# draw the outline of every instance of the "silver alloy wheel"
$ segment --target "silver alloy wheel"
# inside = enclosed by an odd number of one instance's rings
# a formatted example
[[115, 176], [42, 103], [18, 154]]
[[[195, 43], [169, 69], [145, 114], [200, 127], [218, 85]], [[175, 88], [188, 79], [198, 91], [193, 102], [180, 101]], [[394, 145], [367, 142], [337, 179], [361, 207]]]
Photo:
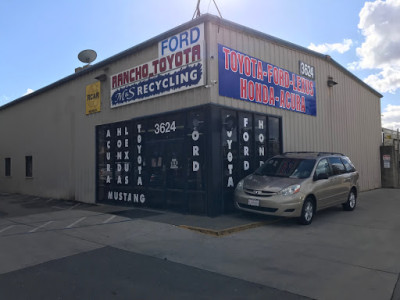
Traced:
[[304, 219], [309, 223], [313, 216], [313, 206], [311, 202], [309, 200], [306, 204], [305, 208], [304, 209]]
[[356, 203], [356, 197], [353, 191], [351, 191], [349, 197], [348, 202], [349, 200], [349, 206], [350, 208], [354, 208]]

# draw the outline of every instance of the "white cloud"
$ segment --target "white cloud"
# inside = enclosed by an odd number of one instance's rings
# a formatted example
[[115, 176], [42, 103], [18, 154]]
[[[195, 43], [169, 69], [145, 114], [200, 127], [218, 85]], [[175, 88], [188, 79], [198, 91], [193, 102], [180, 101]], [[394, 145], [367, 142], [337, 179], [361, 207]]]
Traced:
[[382, 127], [395, 130], [400, 127], [400, 106], [393, 105], [389, 104], [384, 110], [382, 113], [382, 117], [381, 119], [382, 123]]
[[32, 89], [28, 88], [26, 92], [23, 96], [33, 93], [35, 91]]
[[308, 47], [308, 49], [325, 54], [330, 53], [335, 51], [340, 53], [341, 54], [345, 53], [345, 52], [349, 51], [353, 43], [354, 42], [350, 39], [344, 39], [342, 43], [331, 43], [333, 44], [326, 43], [318, 45], [313, 44], [312, 42]]
[[390, 92], [394, 94], [399, 87], [400, 89], [400, 66], [387, 66], [382, 69], [382, 71], [376, 74], [369, 75], [364, 81], [371, 86], [382, 93]]
[[379, 69], [378, 73], [371, 75], [365, 79], [367, 83], [382, 93], [387, 92], [393, 93], [400, 88], [400, 17], [400, 0], [389, 0], [385, 1], [377, 0], [374, 2], [366, 2], [359, 15], [360, 19], [358, 26], [362, 33], [365, 37], [365, 41], [355, 50], [360, 60], [347, 65], [351, 69]]
[[354, 70], [359, 69], [358, 64], [358, 62], [354, 62], [347, 64], [347, 68], [350, 70]]
[[3, 96], [0, 96], [0, 106], [1, 106], [9, 102], [10, 100], [10, 98], [5, 95], [1, 95]]
[[0, 97], [0, 101], [8, 101], [11, 99], [5, 95], [3, 95]]

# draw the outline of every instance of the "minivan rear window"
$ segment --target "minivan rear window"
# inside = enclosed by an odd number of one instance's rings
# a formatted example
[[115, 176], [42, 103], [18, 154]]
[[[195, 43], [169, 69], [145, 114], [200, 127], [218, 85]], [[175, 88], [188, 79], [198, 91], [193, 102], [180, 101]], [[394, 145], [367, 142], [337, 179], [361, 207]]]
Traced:
[[316, 161], [312, 159], [305, 159], [285, 158], [279, 157], [277, 158], [272, 158], [255, 171], [255, 175], [279, 177], [302, 178], [306, 178], [310, 176], [314, 167]]
[[350, 160], [350, 159], [346, 157], [343, 157], [341, 158], [347, 172], [353, 172], [355, 171], [355, 167], [354, 166]]

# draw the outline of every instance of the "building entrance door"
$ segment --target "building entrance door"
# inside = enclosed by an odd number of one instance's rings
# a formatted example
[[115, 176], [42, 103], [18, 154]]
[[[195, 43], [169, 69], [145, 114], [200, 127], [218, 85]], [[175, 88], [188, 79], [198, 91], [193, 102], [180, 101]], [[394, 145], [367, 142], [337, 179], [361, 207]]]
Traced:
[[148, 172], [147, 183], [144, 185], [148, 187], [148, 197], [152, 200], [148, 202], [155, 208], [171, 209], [175, 211], [187, 211], [187, 203], [185, 195], [186, 181], [184, 171], [186, 169], [184, 157], [183, 153], [184, 149], [184, 139], [182, 138], [169, 139], [165, 140], [149, 141], [146, 144], [146, 151], [147, 155], [146, 160], [146, 165]]

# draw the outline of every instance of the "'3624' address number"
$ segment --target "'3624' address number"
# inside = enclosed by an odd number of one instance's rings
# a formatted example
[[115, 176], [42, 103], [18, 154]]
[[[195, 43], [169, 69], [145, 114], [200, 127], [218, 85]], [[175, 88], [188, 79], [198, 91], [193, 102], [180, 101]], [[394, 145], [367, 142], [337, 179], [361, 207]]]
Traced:
[[315, 79], [315, 77], [314, 66], [309, 65], [301, 61], [299, 61], [299, 63], [300, 75], [305, 76], [313, 80]]
[[157, 134], [163, 134], [168, 133], [173, 131], [174, 133], [176, 130], [176, 125], [175, 121], [169, 122], [168, 120], [167, 122], [163, 122], [157, 123], [154, 124], [154, 133]]

